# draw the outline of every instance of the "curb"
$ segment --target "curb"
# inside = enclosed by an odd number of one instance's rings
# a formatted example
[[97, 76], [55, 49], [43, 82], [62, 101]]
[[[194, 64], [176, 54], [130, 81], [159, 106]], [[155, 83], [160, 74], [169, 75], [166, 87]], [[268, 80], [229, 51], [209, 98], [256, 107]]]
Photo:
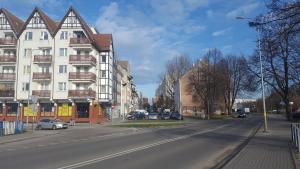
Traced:
[[0, 142], [0, 145], [4, 145], [5, 144], [17, 142], [26, 140], [38, 138], [45, 137], [47, 136], [60, 134], [61, 133], [57, 132], [53, 134], [47, 134], [38, 136], [30, 137], [31, 136], [27, 137], [24, 137], [10, 140], [2, 142]]
[[294, 149], [291, 143], [292, 142], [287, 143], [289, 144], [289, 148], [290, 152], [293, 162], [295, 169], [300, 169], [299, 165], [297, 163], [296, 154]]
[[224, 167], [237, 155], [247, 146], [250, 141], [256, 134], [258, 132], [262, 125], [262, 123], [260, 123], [256, 128], [252, 129], [252, 130], [248, 138], [247, 138], [241, 143], [237, 145], [237, 147], [232, 150], [230, 154], [218, 162], [215, 166], [211, 167], [211, 169], [222, 169]]

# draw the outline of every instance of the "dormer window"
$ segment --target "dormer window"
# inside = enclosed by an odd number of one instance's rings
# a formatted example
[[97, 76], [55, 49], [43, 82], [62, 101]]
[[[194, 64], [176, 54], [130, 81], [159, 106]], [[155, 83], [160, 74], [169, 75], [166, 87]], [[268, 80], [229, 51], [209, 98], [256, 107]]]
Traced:
[[44, 31], [42, 31], [41, 34], [40, 40], [48, 40], [48, 32]]
[[25, 40], [32, 40], [32, 32], [26, 32], [25, 36]]

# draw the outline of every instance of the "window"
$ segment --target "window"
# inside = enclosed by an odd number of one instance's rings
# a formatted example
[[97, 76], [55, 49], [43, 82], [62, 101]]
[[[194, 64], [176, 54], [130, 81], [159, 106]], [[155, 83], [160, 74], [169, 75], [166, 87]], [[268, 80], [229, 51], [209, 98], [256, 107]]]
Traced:
[[42, 31], [41, 34], [40, 40], [48, 40], [48, 33], [46, 31]]
[[59, 72], [60, 74], [67, 73], [67, 65], [59, 65]]
[[101, 93], [105, 93], [106, 91], [106, 86], [104, 85], [100, 85], [100, 91]]
[[22, 91], [29, 91], [29, 83], [22, 83]]
[[25, 36], [25, 40], [32, 40], [32, 32], [26, 32]]
[[67, 39], [68, 37], [68, 32], [66, 31], [62, 31], [60, 35], [60, 39], [63, 40]]
[[59, 91], [66, 91], [66, 82], [59, 82], [58, 85]]
[[49, 90], [49, 86], [48, 83], [41, 83], [40, 87], [41, 85], [41, 90]]
[[30, 69], [30, 65], [24, 65], [23, 72], [24, 75], [29, 74], [30, 74], [31, 70]]
[[51, 49], [49, 48], [45, 49], [42, 49], [42, 55], [46, 56], [44, 55], [50, 55], [51, 51]]
[[67, 48], [60, 48], [59, 54], [61, 55], [59, 56], [67, 56]]
[[106, 63], [106, 56], [104, 55], [101, 56], [101, 61], [104, 63]]
[[24, 57], [27, 58], [28, 57], [29, 59], [32, 55], [32, 49], [28, 48], [27, 48], [25, 49], [24, 50]]
[[105, 70], [101, 70], [101, 77], [104, 78], [106, 77], [106, 71]]

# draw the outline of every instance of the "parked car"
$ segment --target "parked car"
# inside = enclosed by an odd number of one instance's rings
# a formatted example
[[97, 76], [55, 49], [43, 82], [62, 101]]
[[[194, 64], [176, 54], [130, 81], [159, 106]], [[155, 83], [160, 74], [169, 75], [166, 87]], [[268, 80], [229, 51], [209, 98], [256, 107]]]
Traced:
[[175, 111], [177, 112], [172, 112], [170, 116], [170, 119], [179, 120], [183, 120], [183, 117], [179, 112]]
[[41, 129], [52, 129], [54, 130], [59, 129], [64, 129], [68, 128], [68, 124], [58, 119], [41, 119], [38, 123], [36, 127], [36, 129], [40, 130]]
[[163, 120], [167, 120], [170, 119], [170, 113], [166, 112], [164, 112], [162, 113], [160, 118]]
[[156, 113], [149, 113], [148, 118], [150, 120], [157, 120], [158, 118], [158, 114]]
[[144, 110], [140, 109], [142, 110], [136, 110], [136, 112], [138, 112], [142, 113], [146, 116], [150, 115], [149, 114], [148, 111]]
[[132, 111], [134, 112], [131, 112], [126, 115], [126, 119], [129, 120], [138, 120], [145, 119], [145, 114], [141, 112], [136, 111]]
[[293, 120], [299, 120], [300, 118], [300, 111], [292, 113], [292, 116]]
[[238, 118], [246, 118], [247, 116], [245, 112], [240, 112], [238, 116]]

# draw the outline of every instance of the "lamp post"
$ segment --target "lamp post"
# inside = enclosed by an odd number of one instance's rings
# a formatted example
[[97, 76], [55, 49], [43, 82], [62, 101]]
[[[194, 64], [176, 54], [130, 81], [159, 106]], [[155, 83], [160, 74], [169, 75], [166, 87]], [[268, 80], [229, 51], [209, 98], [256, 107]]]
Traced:
[[[262, 94], [263, 109], [264, 125], [264, 132], [266, 132], [268, 131], [267, 118], [266, 107], [265, 102], [265, 98], [264, 83], [264, 79], [263, 68], [262, 59], [261, 44], [260, 31], [258, 27], [257, 30], [257, 34], [259, 55], [260, 67], [261, 80]], [[254, 27], [265, 24], [263, 23], [249, 21], [248, 23], [250, 27]], [[250, 20], [253, 18], [241, 17], [236, 17], [236, 19]]]

